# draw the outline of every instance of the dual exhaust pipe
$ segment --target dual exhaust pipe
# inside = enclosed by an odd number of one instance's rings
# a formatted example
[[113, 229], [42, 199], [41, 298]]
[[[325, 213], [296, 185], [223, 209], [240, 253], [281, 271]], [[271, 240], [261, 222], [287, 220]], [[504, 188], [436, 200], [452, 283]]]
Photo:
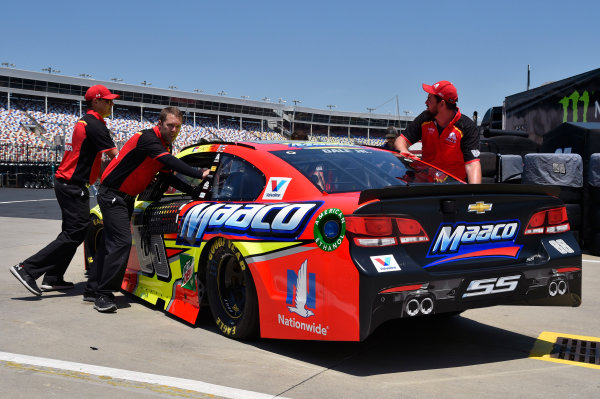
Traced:
[[424, 297], [416, 297], [411, 299], [406, 303], [405, 307], [405, 311], [407, 315], [412, 317], [420, 314], [423, 315], [427, 315], [432, 313], [434, 309], [434, 300], [430, 297], [426, 296]]
[[567, 293], [568, 289], [567, 283], [566, 281], [562, 279], [557, 279], [559, 280], [554, 280], [549, 283], [548, 288], [548, 294], [552, 297], [554, 297], [558, 295], [563, 295]]

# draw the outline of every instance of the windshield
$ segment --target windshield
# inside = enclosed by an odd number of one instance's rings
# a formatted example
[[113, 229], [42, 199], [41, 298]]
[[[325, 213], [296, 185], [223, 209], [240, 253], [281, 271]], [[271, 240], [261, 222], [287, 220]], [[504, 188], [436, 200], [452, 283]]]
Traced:
[[276, 151], [271, 152], [287, 162], [299, 171], [321, 190], [330, 193], [336, 193], [358, 191], [381, 188], [396, 185], [445, 183], [459, 183], [461, 182], [444, 173], [423, 163], [417, 159], [399, 158], [390, 152], [373, 150], [368, 148], [348, 147], [305, 147], [307, 148]]

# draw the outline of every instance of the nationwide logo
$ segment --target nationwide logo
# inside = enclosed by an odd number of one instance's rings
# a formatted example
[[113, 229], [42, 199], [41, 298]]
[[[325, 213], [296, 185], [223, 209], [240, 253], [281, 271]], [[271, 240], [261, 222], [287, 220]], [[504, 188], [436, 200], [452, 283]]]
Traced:
[[486, 257], [494, 257], [517, 258], [522, 246], [514, 243], [519, 231], [519, 222], [515, 220], [498, 222], [485, 222], [477, 224], [459, 223], [451, 225], [441, 225], [427, 254], [427, 258], [436, 257], [441, 258], [424, 266], [426, 267], [435, 266], [444, 263]]
[[280, 177], [271, 177], [268, 183], [262, 198], [264, 200], [282, 199], [292, 178]]
[[324, 336], [328, 334], [328, 327], [324, 326], [315, 322], [311, 323], [303, 320], [315, 315], [313, 311], [316, 309], [316, 277], [315, 273], [307, 273], [307, 260], [305, 260], [297, 271], [287, 269], [287, 288], [286, 303], [290, 312], [302, 317], [300, 320], [293, 316], [278, 314], [278, 324], [288, 327]]
[[235, 203], [202, 203], [189, 208], [183, 217], [177, 241], [180, 244], [199, 246], [205, 234], [215, 232], [223, 232], [255, 238], [271, 238], [283, 240], [291, 240], [296, 239], [301, 235], [314, 212], [323, 204], [317, 201], [312, 203], [288, 203], [266, 204], [249, 203], [245, 204]]
[[395, 259], [393, 255], [384, 255], [380, 256], [371, 256], [370, 258], [373, 264], [377, 270], [379, 272], [400, 271], [401, 269]]
[[316, 277], [314, 273], [309, 273], [307, 277], [307, 260], [305, 260], [300, 267], [297, 273], [292, 270], [287, 269], [287, 292], [286, 303], [294, 306], [288, 306], [289, 311], [297, 314], [305, 318], [315, 315], [311, 309], [316, 309]]

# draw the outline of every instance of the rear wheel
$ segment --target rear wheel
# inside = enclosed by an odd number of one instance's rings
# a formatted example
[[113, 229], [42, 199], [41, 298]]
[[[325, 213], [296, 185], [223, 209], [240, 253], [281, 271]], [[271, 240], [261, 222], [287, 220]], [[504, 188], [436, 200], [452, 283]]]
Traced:
[[258, 299], [250, 271], [242, 255], [231, 242], [219, 237], [211, 246], [209, 251], [206, 278], [206, 292], [210, 308], [214, 319], [220, 332], [227, 337], [238, 339], [252, 338], [258, 334], [259, 326]]

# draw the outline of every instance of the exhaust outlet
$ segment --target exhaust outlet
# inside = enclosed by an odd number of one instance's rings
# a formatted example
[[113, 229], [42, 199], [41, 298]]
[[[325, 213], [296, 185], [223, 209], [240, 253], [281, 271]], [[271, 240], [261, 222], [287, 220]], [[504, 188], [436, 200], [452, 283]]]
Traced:
[[406, 305], [406, 313], [410, 316], [415, 316], [419, 313], [420, 309], [420, 305], [418, 300], [413, 298]]
[[433, 300], [429, 297], [425, 297], [421, 302], [419, 306], [420, 312], [425, 315], [432, 313], [434, 306]]
[[548, 292], [551, 297], [553, 297], [557, 295], [558, 291], [558, 284], [555, 282], [557, 281], [553, 281], [549, 284], [548, 288]]
[[560, 280], [557, 285], [559, 295], [564, 295], [567, 291], [567, 284], [565, 280]]

